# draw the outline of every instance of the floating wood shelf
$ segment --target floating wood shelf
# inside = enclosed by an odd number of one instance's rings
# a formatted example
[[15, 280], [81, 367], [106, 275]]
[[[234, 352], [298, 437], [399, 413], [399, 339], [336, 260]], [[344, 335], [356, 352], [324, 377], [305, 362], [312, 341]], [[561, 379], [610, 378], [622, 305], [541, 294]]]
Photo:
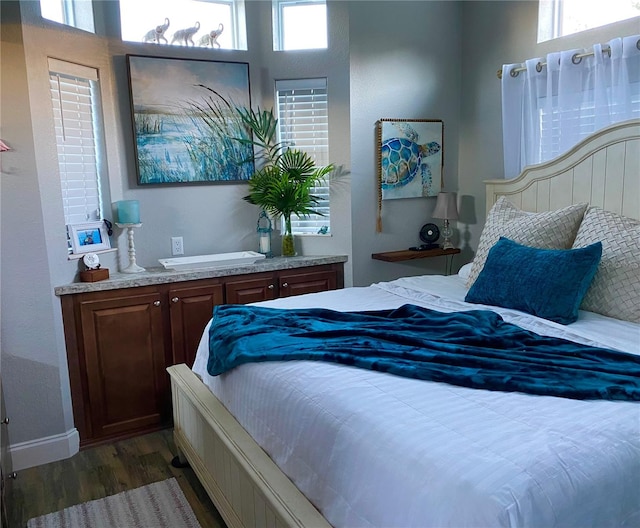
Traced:
[[428, 258], [458, 254], [462, 251], [458, 248], [445, 249], [439, 248], [419, 251], [413, 250], [403, 250], [379, 253], [375, 253], [370, 256], [374, 259], [389, 262], [398, 262], [410, 260]]

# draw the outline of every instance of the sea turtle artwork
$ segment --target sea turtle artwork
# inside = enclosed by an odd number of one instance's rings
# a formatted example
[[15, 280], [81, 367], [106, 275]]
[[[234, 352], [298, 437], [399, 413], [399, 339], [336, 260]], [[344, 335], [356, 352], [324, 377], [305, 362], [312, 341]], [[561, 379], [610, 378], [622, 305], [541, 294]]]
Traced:
[[441, 189], [442, 147], [442, 121], [381, 121], [380, 152], [380, 181], [383, 199], [435, 196]]

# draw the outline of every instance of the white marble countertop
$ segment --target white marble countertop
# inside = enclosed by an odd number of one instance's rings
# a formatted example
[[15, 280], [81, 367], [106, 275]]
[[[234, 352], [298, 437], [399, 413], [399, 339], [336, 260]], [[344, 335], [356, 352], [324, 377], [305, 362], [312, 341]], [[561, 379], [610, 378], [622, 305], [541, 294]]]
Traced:
[[162, 284], [203, 279], [290, 269], [346, 262], [349, 258], [345, 255], [335, 255], [331, 256], [316, 256], [276, 257], [269, 259], [265, 259], [253, 264], [215, 269], [199, 269], [182, 271], [168, 270], [160, 267], [154, 268], [148, 268], [143, 272], [132, 274], [126, 274], [118, 272], [110, 273], [109, 279], [96, 282], [76, 282], [69, 284], [55, 287], [54, 291], [57, 296], [65, 295]]

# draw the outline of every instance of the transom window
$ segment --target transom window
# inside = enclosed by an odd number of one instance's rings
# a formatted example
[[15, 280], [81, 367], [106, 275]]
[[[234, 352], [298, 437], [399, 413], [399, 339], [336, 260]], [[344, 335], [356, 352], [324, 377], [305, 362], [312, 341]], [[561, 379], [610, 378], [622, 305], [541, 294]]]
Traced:
[[609, 0], [605, 1], [585, 0], [539, 0], [539, 9], [538, 42], [541, 42], [591, 29], [631, 18], [640, 16], [640, 1], [634, 0]]
[[43, 18], [90, 32], [95, 33], [95, 28], [92, 1], [83, 0], [40, 0], [40, 4], [41, 14]]
[[120, 9], [122, 40], [132, 42], [144, 42], [165, 45], [203, 47], [247, 50], [243, 0], [120, 0]]
[[273, 22], [274, 50], [278, 51], [310, 49], [327, 49], [327, 16], [325, 0], [273, 0]]

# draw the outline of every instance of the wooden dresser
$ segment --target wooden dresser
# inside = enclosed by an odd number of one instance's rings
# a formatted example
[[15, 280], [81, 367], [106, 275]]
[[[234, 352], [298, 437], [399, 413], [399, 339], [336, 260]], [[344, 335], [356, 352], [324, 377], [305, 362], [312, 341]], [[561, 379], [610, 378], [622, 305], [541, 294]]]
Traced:
[[211, 317], [214, 306], [225, 303], [240, 304], [342, 288], [344, 284], [344, 256], [329, 257], [302, 257], [269, 259], [252, 265], [229, 269], [174, 272], [155, 270], [133, 275], [113, 274], [109, 280], [93, 283], [75, 283], [55, 289], [61, 300], [75, 424], [79, 432], [81, 447], [152, 431], [168, 426], [171, 420], [171, 397], [166, 366], [183, 363], [191, 366], [204, 328]]

